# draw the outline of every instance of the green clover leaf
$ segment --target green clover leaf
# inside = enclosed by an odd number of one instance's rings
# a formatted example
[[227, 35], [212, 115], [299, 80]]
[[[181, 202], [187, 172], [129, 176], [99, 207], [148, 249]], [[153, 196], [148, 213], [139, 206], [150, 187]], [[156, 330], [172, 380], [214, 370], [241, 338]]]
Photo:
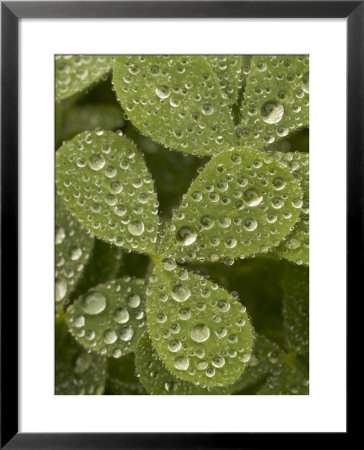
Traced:
[[203, 277], [176, 266], [168, 260], [155, 266], [147, 289], [147, 315], [150, 334], [154, 346], [158, 354], [166, 366], [173, 374], [182, 379], [198, 385], [213, 386], [224, 386], [232, 383], [238, 379], [250, 357], [252, 342], [252, 332], [248, 317], [246, 313], [246, 308], [226, 291]]
[[80, 222], [84, 226], [91, 230], [97, 237], [117, 246], [146, 253], [153, 253], [157, 239], [158, 219], [157, 212], [158, 204], [152, 180], [142, 156], [134, 143], [124, 136], [108, 131], [99, 131], [95, 132], [84, 132], [67, 142], [56, 153], [56, 178], [57, 192], [63, 199], [67, 207]]
[[249, 149], [234, 149], [224, 152], [211, 159], [204, 169], [191, 185], [189, 190], [182, 200], [180, 207], [173, 215], [171, 223], [162, 241], [159, 251], [165, 255], [186, 260], [215, 261], [224, 258], [244, 258], [257, 253], [266, 253], [270, 248], [277, 247], [283, 238], [290, 232], [297, 220], [302, 204], [302, 193], [299, 184], [288, 168], [285, 167], [267, 154]]
[[227, 95], [223, 95], [219, 81], [205, 57], [199, 56], [120, 56], [115, 59], [113, 74], [113, 82], [118, 97], [129, 118], [142, 133], [167, 147], [197, 155], [214, 155], [226, 147], [237, 143], [237, 137], [231, 113], [226, 99]]

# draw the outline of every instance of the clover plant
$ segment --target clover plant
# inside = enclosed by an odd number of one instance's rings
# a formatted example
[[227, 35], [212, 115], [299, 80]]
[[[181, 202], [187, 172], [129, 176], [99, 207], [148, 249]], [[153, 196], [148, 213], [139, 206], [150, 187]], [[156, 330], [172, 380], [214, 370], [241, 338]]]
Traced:
[[56, 57], [55, 95], [56, 99], [56, 229], [55, 234], [56, 394], [127, 395], [307, 394], [309, 353], [308, 318], [309, 210], [308, 145], [309, 61], [306, 55], [104, 56], [76, 55]]

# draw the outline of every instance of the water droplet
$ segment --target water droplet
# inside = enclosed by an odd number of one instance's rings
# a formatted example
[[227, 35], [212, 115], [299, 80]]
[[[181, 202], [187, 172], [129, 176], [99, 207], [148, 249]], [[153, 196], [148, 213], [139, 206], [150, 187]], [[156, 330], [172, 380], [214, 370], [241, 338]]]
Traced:
[[142, 222], [133, 222], [128, 225], [128, 232], [134, 236], [140, 236], [144, 231], [144, 223]]
[[127, 342], [128, 341], [129, 341], [132, 339], [134, 332], [132, 328], [131, 327], [127, 327], [123, 329], [120, 334], [120, 339]]
[[180, 319], [183, 320], [187, 320], [191, 317], [191, 313], [189, 309], [188, 308], [184, 308], [180, 310], [179, 315]]
[[82, 328], [85, 324], [85, 317], [81, 315], [81, 316], [76, 317], [73, 324], [76, 328]]
[[207, 369], [208, 365], [208, 362], [206, 361], [201, 361], [196, 364], [197, 371], [198, 370], [203, 370]]
[[225, 360], [223, 356], [217, 355], [212, 361], [213, 366], [217, 368], [220, 368], [224, 366], [225, 364]]
[[214, 111], [214, 110], [213, 106], [208, 103], [206, 103], [202, 105], [202, 111], [204, 115], [211, 115]]
[[246, 218], [248, 219], [245, 219], [243, 226], [245, 230], [250, 231], [254, 231], [257, 227], [257, 221], [255, 219], [251, 218]]
[[80, 248], [75, 248], [71, 250], [71, 259], [74, 261], [79, 260], [81, 258], [82, 254], [82, 249]]
[[275, 124], [279, 122], [282, 118], [284, 113], [284, 109], [283, 105], [280, 104], [275, 101], [268, 101], [263, 105], [261, 109], [261, 113], [263, 121], [269, 124]]
[[276, 364], [278, 362], [279, 358], [278, 352], [274, 350], [273, 350], [269, 352], [267, 356], [268, 356], [268, 359], [271, 364]]
[[191, 333], [191, 338], [196, 342], [200, 343], [205, 341], [209, 338], [210, 334], [210, 330], [209, 329], [206, 325], [202, 324], [199, 324], [192, 328]]
[[244, 191], [243, 198], [246, 205], [252, 207], [259, 205], [262, 202], [263, 198], [259, 193], [252, 189], [246, 189], [248, 190]]
[[162, 261], [163, 268], [168, 271], [173, 271], [177, 266], [176, 262], [171, 258], [164, 258]]
[[276, 190], [283, 190], [286, 185], [286, 181], [279, 177], [277, 178], [275, 178], [272, 182], [273, 188]]
[[92, 155], [89, 160], [89, 165], [91, 169], [96, 170], [100, 170], [104, 167], [105, 163], [105, 157], [102, 155]]
[[202, 225], [207, 229], [211, 229], [213, 227], [214, 223], [214, 221], [210, 216], [206, 215], [200, 219], [201, 226]]
[[205, 372], [208, 377], [213, 377], [215, 374], [215, 369], [213, 368], [208, 368], [206, 372]]
[[190, 227], [186, 226], [184, 226], [177, 231], [177, 240], [181, 243], [186, 246], [188, 246], [192, 244], [196, 241], [197, 235]]
[[117, 194], [121, 192], [123, 189], [122, 185], [120, 181], [115, 180], [110, 183], [110, 189], [113, 194]]
[[104, 333], [104, 342], [107, 344], [112, 344], [116, 342], [117, 340], [117, 335], [115, 331], [113, 330], [106, 330]]
[[177, 340], [171, 340], [168, 345], [168, 349], [172, 352], [176, 352], [180, 350], [182, 346], [181, 342]]
[[140, 296], [136, 294], [133, 294], [128, 297], [128, 305], [132, 308], [137, 308], [140, 304], [140, 300], [141, 302]]
[[160, 99], [164, 99], [169, 97], [168, 96], [170, 95], [170, 90], [167, 86], [163, 85], [161, 86], [156, 88], [155, 92]]
[[89, 314], [90, 315], [96, 315], [100, 313], [105, 309], [106, 305], [106, 299], [104, 295], [102, 293], [98, 292], [94, 292], [83, 299], [82, 303], [82, 307], [85, 313]]
[[225, 312], [229, 311], [230, 307], [230, 303], [224, 300], [220, 300], [217, 305], [219, 309], [221, 312]]
[[117, 323], [122, 324], [127, 323], [129, 319], [129, 313], [127, 309], [126, 308], [122, 308], [115, 311], [114, 315], [114, 319]]
[[55, 243], [57, 244], [61, 244], [64, 240], [66, 236], [66, 235], [65, 231], [63, 227], [59, 227], [56, 232], [55, 239]]
[[174, 359], [174, 367], [179, 370], [187, 370], [189, 366], [189, 360], [187, 357], [181, 356]]
[[180, 285], [182, 284], [178, 284], [174, 286], [172, 290], [172, 297], [178, 302], [183, 302], [187, 300], [190, 297], [191, 293], [190, 289], [186, 286]]
[[55, 284], [55, 296], [56, 302], [60, 302], [65, 296], [67, 292], [67, 284], [65, 280], [57, 280]]
[[289, 239], [288, 240], [286, 243], [286, 247], [291, 250], [293, 250], [297, 249], [301, 246], [301, 242], [297, 239], [293, 237]]

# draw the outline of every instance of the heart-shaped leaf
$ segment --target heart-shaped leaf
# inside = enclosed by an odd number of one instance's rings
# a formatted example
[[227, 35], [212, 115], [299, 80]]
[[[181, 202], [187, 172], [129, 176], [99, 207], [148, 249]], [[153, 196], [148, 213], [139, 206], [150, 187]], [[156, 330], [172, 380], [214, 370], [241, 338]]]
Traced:
[[219, 82], [204, 56], [154, 56], [150, 55], [136, 56], [116, 56], [113, 74], [113, 82], [118, 98], [131, 121], [142, 133], [167, 147], [197, 155], [212, 155], [218, 153], [223, 148], [238, 143], [231, 114], [228, 107], [228, 102], [223, 96]]
[[153, 344], [159, 356], [170, 371], [179, 378], [193, 383], [197, 385], [214, 386], [224, 386], [232, 383], [238, 379], [250, 357], [252, 342], [252, 332], [245, 307], [225, 290], [201, 276], [175, 266], [172, 260], [167, 259], [154, 267], [147, 290], [147, 314], [150, 333]]
[[79, 343], [89, 350], [111, 357], [118, 358], [128, 353], [136, 350], [138, 342], [145, 328], [145, 282], [141, 279], [132, 279], [127, 276], [95, 287], [86, 294], [78, 298], [66, 311], [66, 322], [72, 334]]
[[55, 374], [55, 391], [56, 395], [102, 395], [105, 389], [106, 369], [106, 359], [89, 353], [76, 343], [69, 333], [63, 321], [56, 323]]
[[87, 88], [91, 85], [101, 80], [111, 69], [113, 63], [113, 59], [111, 56], [101, 55], [58, 55], [55, 60], [55, 68], [56, 74], [55, 78], [56, 82], [56, 101], [65, 99]]
[[72, 217], [65, 207], [62, 200], [56, 195], [55, 246], [55, 276], [56, 280], [55, 285], [56, 315], [61, 315], [66, 304], [68, 303], [70, 294], [75, 287], [79, 279], [90, 256], [94, 243], [94, 239], [92, 234], [86, 232], [76, 219]]
[[302, 204], [302, 194], [299, 184], [288, 168], [278, 162], [272, 157], [256, 150], [239, 148], [226, 151], [213, 158], [191, 185], [189, 190], [182, 200], [180, 207], [173, 215], [171, 224], [163, 239], [159, 250], [161, 254], [176, 258], [182, 258], [186, 260], [215, 261], [225, 258], [242, 258], [259, 253], [266, 253], [270, 248], [278, 246], [283, 237], [291, 231], [299, 215]]
[[244, 74], [242, 69], [243, 67], [243, 57], [239, 55], [207, 55], [206, 58], [213, 70], [219, 82], [223, 94], [226, 98], [229, 105], [234, 104], [237, 100], [239, 91], [241, 87]]
[[135, 360], [140, 379], [148, 393], [152, 395], [219, 395], [228, 394], [234, 389], [230, 386], [224, 387], [210, 387], [197, 386], [187, 381], [182, 380], [171, 373], [161, 360], [158, 355], [147, 332], [146, 331], [139, 342]]
[[275, 250], [276, 254], [298, 264], [309, 265], [309, 155], [305, 153], [283, 153], [275, 152], [274, 157], [289, 168], [301, 186], [303, 194], [301, 211], [293, 230], [290, 234], [285, 237], [281, 243]]
[[308, 126], [309, 118], [309, 59], [307, 55], [292, 55], [270, 56], [259, 55], [252, 57], [251, 65], [244, 94], [244, 99], [241, 106], [241, 115], [242, 119], [240, 133], [242, 142], [244, 146], [258, 149], [266, 146], [303, 127]]
[[108, 131], [99, 131], [95, 132], [83, 132], [64, 144], [56, 153], [56, 178], [57, 192], [63, 199], [67, 207], [83, 226], [91, 230], [95, 236], [112, 244], [145, 253], [153, 253], [157, 237], [158, 219], [157, 213], [158, 204], [152, 178], [149, 173], [142, 156], [134, 144], [124, 136]]

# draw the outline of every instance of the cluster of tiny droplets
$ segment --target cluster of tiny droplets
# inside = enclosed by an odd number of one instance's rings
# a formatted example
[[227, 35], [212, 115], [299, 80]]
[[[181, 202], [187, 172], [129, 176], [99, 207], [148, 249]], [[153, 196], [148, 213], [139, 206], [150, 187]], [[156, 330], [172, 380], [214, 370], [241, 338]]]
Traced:
[[107, 74], [111, 69], [113, 61], [113, 57], [105, 56], [79, 55], [71, 55], [67, 56], [56, 56], [55, 60], [56, 68], [56, 100], [61, 100], [70, 96], [86, 88], [92, 83], [99, 80]]
[[283, 237], [290, 233], [295, 224], [302, 205], [302, 192], [298, 182], [289, 169], [285, 167], [268, 154], [248, 149], [236, 149], [224, 152], [211, 160], [192, 184], [187, 194], [183, 197], [180, 207], [174, 214], [169, 228], [162, 242], [160, 251], [180, 260], [216, 261], [223, 260], [229, 265], [233, 263], [234, 258], [243, 258], [253, 256], [257, 253], [267, 253], [270, 248], [278, 246]]
[[131, 121], [144, 134], [160, 142], [167, 147], [188, 153], [210, 155], [216, 154], [227, 146], [237, 144], [238, 140], [230, 110], [227, 101], [227, 95], [223, 95], [219, 82], [211, 67], [203, 57], [179, 56], [126, 56], [116, 58], [113, 76], [114, 87], [123, 107]]
[[234, 55], [207, 55], [206, 58], [214, 72], [220, 85], [222, 93], [227, 96], [227, 103], [231, 105], [235, 103], [238, 97], [239, 90], [241, 89], [243, 77], [242, 65], [243, 66], [242, 56]]
[[309, 98], [309, 77], [308, 72], [309, 60], [307, 56], [253, 56], [246, 88], [244, 94], [244, 101], [241, 106], [241, 115], [242, 119], [239, 133], [242, 142], [245, 147], [261, 149], [300, 128], [308, 126]]
[[111, 132], [96, 131], [82, 133], [63, 145], [57, 153], [56, 163], [57, 177], [57, 193], [62, 196], [68, 209], [72, 211], [82, 225], [91, 230], [99, 237], [114, 245], [145, 253], [153, 253], [157, 238], [158, 220], [158, 203], [152, 179], [141, 155], [135, 145], [125, 137]]
[[[162, 383], [165, 391], [177, 393], [181, 383], [194, 394], [200, 389], [209, 390], [236, 382], [245, 366], [252, 367], [260, 365], [258, 352], [251, 360], [252, 332], [244, 306], [236, 298], [203, 277], [180, 268], [176, 263], [191, 260], [233, 263], [235, 258], [243, 258], [277, 248], [277, 252], [299, 264], [306, 263], [305, 253], [308, 248], [308, 157], [290, 153], [280, 158], [251, 149], [265, 146], [308, 124], [308, 57], [253, 57], [251, 68], [242, 72], [240, 56], [208, 56], [204, 57], [126, 56], [117, 58], [114, 73], [114, 87], [129, 118], [142, 132], [169, 147], [186, 152], [215, 156], [192, 184], [177, 210], [158, 250], [164, 259], [156, 265], [147, 289], [147, 308], [150, 333], [155, 348], [150, 344], [149, 364], [140, 370], [148, 373], [151, 379]], [[132, 250], [155, 254], [158, 232], [157, 201], [151, 177], [137, 148], [121, 134], [97, 131], [82, 133], [64, 145], [57, 158], [57, 192], [83, 225], [112, 244]], [[136, 280], [122, 279], [100, 285], [68, 307], [66, 319], [72, 333], [83, 346], [100, 354], [117, 358], [136, 349], [139, 342], [144, 352], [148, 350], [147, 334], [140, 340], [145, 328], [143, 296], [145, 285], [132, 286]], [[91, 73], [87, 66], [93, 57], [57, 57], [56, 68], [61, 73], [58, 93], [67, 96], [74, 77], [84, 85], [108, 72], [109, 57], [97, 60], [95, 66], [101, 73]], [[239, 130], [235, 130], [230, 107], [239, 90], [244, 76], [248, 77]], [[272, 349], [265, 355], [272, 366], [279, 361], [279, 351]], [[61, 245], [63, 232], [60, 226], [56, 233], [56, 243]], [[60, 283], [55, 290], [59, 298], [65, 293]], [[71, 260], [77, 260], [80, 251], [72, 249]], [[169, 371], [177, 377], [164, 381]], [[275, 81], [281, 81], [285, 88], [279, 90]], [[292, 393], [300, 392], [298, 386], [291, 386]], [[238, 77], [228, 78], [233, 69]], [[239, 137], [245, 148], [238, 148]]]
[[172, 373], [164, 364], [159, 357], [147, 332], [145, 333], [139, 342], [136, 357], [136, 367], [139, 377], [148, 393], [154, 395], [217, 395], [228, 394], [234, 391], [235, 384], [225, 387], [220, 387], [201, 385], [196, 385], [190, 382], [183, 380]]
[[197, 384], [214, 386], [228, 384], [236, 380], [240, 375], [250, 356], [252, 339], [250, 326], [245, 308], [238, 300], [214, 283], [201, 276], [175, 266], [168, 257], [162, 264], [155, 267], [147, 288], [147, 312], [149, 327], [154, 346], [162, 360], [173, 373], [182, 378]]
[[276, 251], [279, 255], [300, 265], [309, 265], [309, 154], [299, 152], [289, 153], [284, 153], [274, 152], [273, 156], [279, 160], [283, 164], [290, 169], [302, 188], [303, 196], [300, 204], [301, 210], [293, 231], [283, 239]]
[[79, 279], [92, 250], [94, 242], [93, 237], [86, 233], [78, 221], [71, 216], [64, 206], [62, 200], [58, 198], [56, 200], [56, 218], [55, 241], [55, 299], [58, 310], [66, 304], [69, 295]]
[[98, 286], [76, 300], [66, 311], [66, 320], [71, 332], [78, 342], [88, 349], [109, 357], [119, 358], [123, 355], [135, 350], [138, 342], [145, 329], [145, 282], [141, 279], [132, 279], [128, 276]]

